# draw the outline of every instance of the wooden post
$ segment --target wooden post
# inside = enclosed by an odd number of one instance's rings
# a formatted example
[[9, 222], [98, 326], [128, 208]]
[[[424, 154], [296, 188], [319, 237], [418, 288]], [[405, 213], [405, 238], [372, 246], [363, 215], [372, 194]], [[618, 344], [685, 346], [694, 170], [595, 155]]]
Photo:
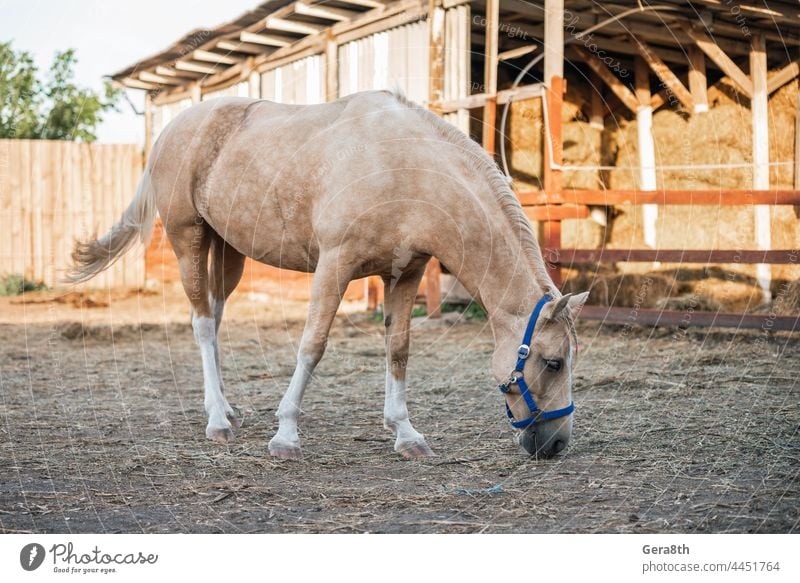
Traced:
[[[544, 188], [547, 193], [559, 195], [563, 187], [563, 178], [560, 167], [563, 162], [562, 117], [562, 107], [564, 88], [563, 72], [564, 24], [564, 15], [563, 0], [545, 0], [545, 29], [544, 38], [545, 46], [544, 69], [547, 86], [547, 117], [550, 137], [545, 136], [544, 177], [543, 175]], [[561, 287], [561, 274], [559, 253], [561, 248], [561, 225], [559, 220], [544, 221], [543, 228], [544, 247], [550, 250], [550, 257], [545, 257], [550, 276], [556, 286]], [[552, 158], [550, 153], [552, 147]]]
[[[769, 190], [769, 173], [768, 95], [767, 84], [767, 58], [764, 34], [758, 33], [752, 39], [750, 55], [750, 79], [754, 88], [751, 100], [753, 159], [753, 189]], [[770, 250], [771, 243], [770, 207], [766, 205], [755, 205], [755, 232], [757, 248], [761, 250]], [[756, 275], [758, 283], [762, 290], [764, 303], [771, 301], [771, 266], [767, 264], [756, 264]]]
[[[797, 97], [796, 101], [795, 120], [795, 132], [794, 155], [794, 190], [800, 190], [800, 81], [796, 81], [795, 84]], [[794, 205], [794, 211], [797, 218], [800, 218], [800, 205]]]
[[332, 101], [338, 98], [339, 94], [339, 89], [338, 46], [329, 29], [329, 36], [326, 42], [325, 56], [326, 76], [326, 101]]
[[[639, 104], [636, 112], [637, 124], [637, 141], [640, 172], [640, 190], [655, 191], [657, 187], [656, 181], [655, 154], [652, 126], [653, 109], [650, 103], [651, 97], [648, 64], [638, 56], [635, 60], [635, 94]], [[658, 216], [658, 205], [643, 205], [643, 221], [644, 241], [647, 246], [655, 248], [657, 244], [656, 224]]]
[[708, 112], [707, 85], [705, 59], [705, 54], [695, 45], [693, 44], [688, 46], [689, 73], [688, 73], [689, 89], [694, 102], [694, 113]]
[[[428, 13], [429, 57], [429, 77], [428, 98], [429, 104], [440, 103], [444, 98], [445, 47], [445, 12], [442, 6], [442, 0], [429, 0]], [[426, 285], [426, 300], [427, 314], [429, 318], [441, 318], [441, 266], [437, 258], [431, 258], [426, 267], [425, 277]], [[440, 114], [440, 112], [434, 109], [435, 113]]]
[[153, 110], [152, 97], [149, 91], [145, 91], [144, 113], [145, 129], [145, 134], [143, 160], [143, 164], [146, 164], [149, 158], [152, 149], [153, 139]]
[[199, 83], [195, 82], [190, 87], [190, 93], [192, 104], [197, 104], [201, 102], [202, 98], [202, 91]]
[[248, 77], [248, 96], [252, 98], [259, 99], [261, 98], [261, 79], [260, 74], [256, 71], [251, 71]]
[[487, 0], [486, 5], [485, 52], [484, 83], [484, 92], [489, 97], [484, 105], [482, 141], [484, 147], [492, 157], [495, 152], [496, 113], [497, 73], [499, 37], [499, 14], [500, 0]]
[[605, 105], [603, 101], [603, 85], [602, 81], [596, 73], [592, 72], [591, 77], [591, 93], [590, 112], [590, 126], [595, 129], [604, 130]]

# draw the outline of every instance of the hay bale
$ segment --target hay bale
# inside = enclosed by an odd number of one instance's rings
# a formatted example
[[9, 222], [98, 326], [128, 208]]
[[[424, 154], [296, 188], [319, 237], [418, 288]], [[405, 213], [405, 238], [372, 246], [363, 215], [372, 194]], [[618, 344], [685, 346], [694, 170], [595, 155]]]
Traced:
[[661, 309], [679, 311], [708, 311], [715, 312], [723, 310], [721, 304], [713, 298], [703, 295], [686, 294], [674, 297], [661, 298], [656, 302], [655, 307]]
[[774, 304], [774, 310], [777, 315], [796, 315], [800, 314], [800, 280], [796, 280], [790, 283], [786, 283], [781, 286], [776, 297]]
[[562, 291], [575, 293], [589, 290], [590, 294], [587, 303], [591, 305], [649, 308], [655, 307], [659, 300], [674, 293], [674, 280], [655, 273], [645, 273], [605, 274], [594, 272], [590, 272], [577, 275], [566, 281]]

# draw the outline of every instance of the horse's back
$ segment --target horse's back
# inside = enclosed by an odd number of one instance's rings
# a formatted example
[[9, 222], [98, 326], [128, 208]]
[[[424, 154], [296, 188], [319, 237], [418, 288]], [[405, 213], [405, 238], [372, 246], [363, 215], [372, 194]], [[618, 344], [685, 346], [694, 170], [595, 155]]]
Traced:
[[298, 106], [245, 98], [230, 97], [204, 102], [185, 111], [169, 125], [154, 151], [157, 166], [169, 165], [168, 175], [180, 177], [172, 184], [187, 185], [185, 193], [172, 190], [164, 204], [173, 213], [194, 218], [198, 214], [231, 245], [244, 254], [271, 265], [313, 272], [318, 257], [320, 241], [340, 239], [366, 206], [378, 207], [392, 191], [403, 194], [380, 173], [393, 166], [406, 167], [419, 161], [403, 162], [410, 153], [402, 138], [419, 137], [427, 131], [414, 117], [417, 113], [400, 103], [392, 93], [381, 91], [359, 93], [326, 104]]

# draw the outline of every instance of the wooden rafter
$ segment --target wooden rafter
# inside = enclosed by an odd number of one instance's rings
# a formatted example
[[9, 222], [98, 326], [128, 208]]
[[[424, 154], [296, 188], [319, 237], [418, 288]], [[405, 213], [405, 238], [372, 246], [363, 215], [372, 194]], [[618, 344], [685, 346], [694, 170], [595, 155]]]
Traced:
[[620, 100], [628, 109], [635, 113], [638, 108], [639, 103], [635, 95], [626, 85], [622, 83], [612, 71], [601, 61], [596, 56], [585, 49], [576, 45], [572, 45], [570, 49], [581, 60], [586, 63]]
[[255, 55], [262, 54], [265, 50], [264, 45], [249, 43], [233, 40], [223, 40], [216, 43], [218, 49], [226, 51], [243, 53]]
[[708, 111], [707, 82], [705, 62], [705, 55], [696, 45], [692, 44], [688, 48], [687, 54], [689, 63], [688, 79], [689, 83], [689, 89], [693, 99], [695, 112], [703, 112]]
[[770, 75], [768, 79], [767, 86], [768, 95], [772, 93], [784, 85], [797, 77], [800, 73], [800, 65], [797, 61], [793, 61], [780, 70]]
[[205, 74], [214, 74], [220, 70], [214, 65], [188, 60], [179, 60], [175, 62], [175, 68], [179, 70]]
[[143, 71], [138, 74], [138, 78], [142, 81], [149, 83], [155, 83], [163, 85], [180, 85], [184, 83], [184, 80], [174, 77], [160, 75], [147, 71]]
[[275, 47], [285, 47], [290, 45], [291, 41], [283, 37], [265, 34], [260, 34], [247, 31], [242, 31], [239, 36], [239, 37], [242, 42]]
[[355, 11], [332, 7], [324, 4], [316, 4], [303, 0], [298, 0], [294, 6], [294, 12], [297, 14], [311, 16], [328, 20], [339, 21], [346, 21], [357, 15]]
[[642, 58], [647, 65], [664, 84], [667, 90], [675, 96], [684, 106], [688, 111], [694, 111], [694, 101], [690, 93], [680, 80], [647, 43], [642, 39], [634, 35], [630, 35], [634, 43], [637, 47]]
[[270, 17], [265, 18], [264, 24], [266, 29], [308, 35], [318, 33], [326, 28], [324, 25], [313, 24], [309, 23], [290, 20], [286, 18]]
[[753, 85], [751, 80], [705, 32], [686, 26], [684, 30], [692, 39], [698, 48], [710, 58], [738, 87], [747, 97], [752, 97], [753, 93]]
[[233, 65], [244, 59], [229, 56], [231, 55], [224, 55], [210, 51], [198, 49], [192, 52], [192, 58], [197, 61], [201, 61], [222, 64], [229, 65]]

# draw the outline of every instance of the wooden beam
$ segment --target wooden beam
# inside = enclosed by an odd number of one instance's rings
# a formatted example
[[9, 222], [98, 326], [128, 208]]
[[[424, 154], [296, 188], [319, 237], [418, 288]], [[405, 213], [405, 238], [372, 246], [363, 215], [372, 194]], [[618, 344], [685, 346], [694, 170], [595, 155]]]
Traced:
[[384, 7], [385, 3], [378, 0], [339, 0], [345, 3], [362, 7], [371, 8], [380, 8]]
[[186, 83], [192, 80], [200, 78], [203, 76], [202, 74], [188, 71], [180, 71], [168, 66], [160, 65], [155, 67], [155, 73], [158, 75], [174, 77], [178, 78], [181, 82]]
[[122, 84], [127, 87], [137, 89], [142, 89], [152, 91], [156, 91], [160, 88], [158, 84], [145, 82], [135, 78], [130, 77], [126, 77], [121, 80]]
[[589, 122], [591, 127], [600, 130], [604, 129], [604, 119], [606, 111], [606, 107], [603, 98], [603, 85], [601, 80], [597, 74], [592, 71], [590, 82], [591, 99], [590, 106]]
[[518, 191], [517, 195], [522, 205], [567, 204], [604, 205], [602, 206], [655, 204], [662, 205], [686, 205], [735, 206], [760, 204], [771, 205], [800, 205], [800, 190], [754, 190], [738, 189], [690, 190], [666, 190], [660, 189], [655, 191], [631, 190], [568, 189], [558, 193], [552, 193], [542, 190]]
[[743, 314], [712, 312], [693, 310], [689, 318], [686, 311], [671, 311], [654, 309], [640, 308], [635, 311], [630, 307], [610, 307], [589, 305], [582, 308], [580, 314], [580, 319], [598, 320], [605, 324], [655, 326], [672, 326], [685, 327], [692, 326], [715, 327], [727, 327], [739, 329], [778, 330], [791, 332], [800, 330], [800, 318], [792, 316], [775, 316], [771, 314]]
[[[459, 99], [447, 100], [432, 105], [442, 113], [450, 113], [460, 110], [484, 107], [490, 97], [488, 94], [484, 93], [475, 94]], [[511, 101], [519, 101], [536, 97], [541, 97], [544, 90], [543, 84], [537, 83], [535, 84], [520, 86], [514, 89], [509, 89], [498, 91], [496, 95], [496, 104], [501, 105], [505, 104]]]
[[215, 63], [230, 65], [234, 65], [243, 60], [242, 58], [238, 58], [227, 55], [224, 55], [205, 50], [198, 49], [192, 52], [192, 58], [197, 61], [201, 61]]
[[526, 45], [514, 49], [508, 50], [498, 54], [498, 60], [503, 61], [512, 59], [532, 53], [536, 51], [538, 47], [537, 45]]
[[642, 39], [631, 33], [631, 37], [636, 45], [642, 58], [647, 65], [661, 81], [667, 90], [679, 100], [688, 111], [694, 111], [694, 102], [690, 93], [684, 86], [680, 80], [647, 43]]
[[264, 24], [265, 28], [284, 32], [288, 32], [307, 35], [316, 34], [327, 28], [323, 25], [314, 24], [296, 21], [270, 16], [265, 19]]
[[[751, 98], [753, 170], [753, 188], [761, 190], [769, 189], [770, 176], [769, 157], [769, 141], [768, 124], [769, 120], [768, 105], [767, 73], [768, 69], [765, 37], [757, 32], [752, 38], [750, 58], [750, 75], [753, 89]], [[768, 251], [771, 247], [771, 219], [770, 206], [758, 204], [755, 208], [755, 233], [757, 248]], [[756, 269], [756, 275], [759, 285], [762, 288], [764, 303], [771, 301], [771, 267], [766, 264], [759, 264]]]
[[[444, 97], [445, 75], [445, 11], [441, 4], [441, 0], [428, 0], [428, 19], [429, 67], [428, 100], [429, 106], [435, 113], [440, 114], [435, 108], [435, 104], [440, 103]], [[426, 283], [426, 295], [427, 313], [429, 318], [441, 318], [441, 266], [437, 258], [433, 257], [428, 262], [425, 273]]]
[[258, 55], [264, 53], [264, 45], [243, 42], [235, 40], [221, 40], [215, 45], [218, 49], [227, 51]]
[[139, 79], [148, 83], [155, 83], [163, 85], [181, 85], [184, 81], [175, 77], [163, 76], [147, 71], [141, 71], [138, 75]]
[[[644, 58], [637, 57], [634, 64], [635, 70], [635, 91], [639, 106], [636, 111], [637, 129], [637, 150], [639, 166], [639, 185], [642, 191], [656, 191], [657, 183], [655, 153], [655, 147], [652, 126], [653, 109], [650, 104], [651, 98], [649, 68]], [[657, 240], [656, 228], [658, 216], [658, 205], [644, 205], [642, 209], [643, 232], [645, 245], [656, 248]]]
[[293, 42], [289, 39], [282, 37], [273, 35], [253, 33], [246, 31], [242, 31], [239, 37], [242, 42], [275, 47], [288, 47]]
[[720, 263], [743, 264], [779, 264], [800, 265], [800, 253], [796, 250], [723, 250], [669, 249], [562, 249], [558, 255], [558, 261], [563, 265], [576, 263], [627, 262], [644, 262], [695, 263], [699, 264]]
[[333, 7], [322, 4], [316, 4], [303, 0], [297, 0], [294, 5], [294, 12], [297, 14], [311, 16], [323, 19], [337, 21], [346, 21], [351, 19], [360, 12]]
[[[796, 82], [795, 85], [796, 100], [795, 115], [795, 131], [794, 154], [794, 189], [800, 189], [800, 82]], [[797, 202], [799, 203], [794, 206], [795, 217], [800, 218], [800, 201]]]
[[707, 83], [706, 73], [705, 54], [694, 44], [687, 46], [689, 67], [688, 76], [689, 88], [694, 104], [694, 113], [702, 113], [708, 111]]
[[326, 42], [325, 55], [326, 77], [326, 101], [333, 101], [339, 97], [339, 63], [338, 54], [339, 48], [337, 43], [333, 37], [329, 36]]
[[629, 88], [621, 82], [611, 70], [593, 54], [581, 47], [573, 45], [569, 49], [591, 68], [594, 73], [603, 81], [620, 101], [631, 111], [635, 113], [639, 105], [637, 98]]
[[146, 165], [152, 150], [153, 140], [153, 108], [152, 97], [148, 91], [145, 95], [144, 113], [145, 129], [144, 152], [144, 165]]
[[223, 68], [194, 61], [179, 60], [175, 62], [175, 68], [179, 70], [187, 71], [206, 74], [213, 74], [218, 72]]
[[800, 65], [797, 61], [793, 61], [778, 71], [768, 76], [767, 91], [770, 94], [800, 75]]
[[558, 221], [572, 219], [583, 219], [589, 217], [589, 210], [588, 206], [582, 205], [541, 205], [537, 206], [526, 206], [522, 208], [530, 221]]
[[752, 97], [753, 93], [753, 85], [750, 79], [727, 55], [705, 32], [695, 29], [690, 26], [685, 26], [684, 30], [692, 39], [698, 48], [710, 58], [737, 86], [742, 93], [748, 97]]
[[544, 44], [543, 48], [545, 52], [544, 61], [544, 78], [545, 84], [549, 85], [551, 79], [555, 76], [563, 79], [564, 75], [564, 0], [544, 0]]
[[482, 145], [492, 157], [495, 153], [497, 77], [499, 38], [499, 20], [500, 0], [488, 0], [486, 4], [485, 23], [485, 38], [484, 89], [488, 97], [484, 106], [482, 136]]

